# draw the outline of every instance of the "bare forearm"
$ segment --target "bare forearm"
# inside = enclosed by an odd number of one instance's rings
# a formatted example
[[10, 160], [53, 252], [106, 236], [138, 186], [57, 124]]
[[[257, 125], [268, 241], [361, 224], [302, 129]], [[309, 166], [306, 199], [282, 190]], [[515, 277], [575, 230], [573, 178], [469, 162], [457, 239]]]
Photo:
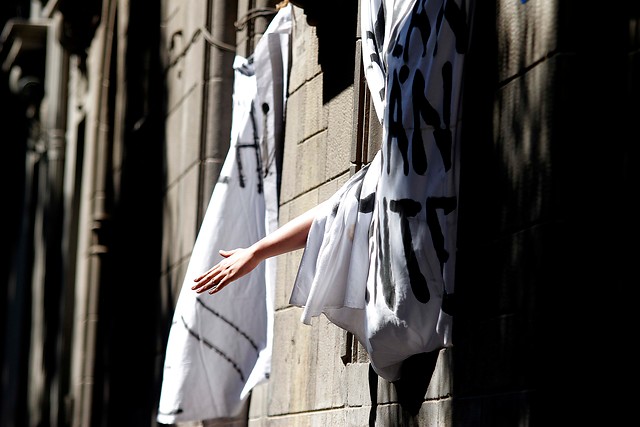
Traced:
[[309, 210], [285, 224], [259, 241], [254, 244], [252, 248], [257, 257], [262, 260], [301, 248], [305, 246], [309, 230], [314, 219], [319, 209], [321, 209], [322, 204]]
[[223, 259], [203, 274], [194, 279], [194, 284], [191, 289], [199, 293], [207, 291], [211, 294], [217, 293], [230, 283], [242, 277], [252, 271], [259, 263], [268, 258], [305, 247], [307, 237], [312, 223], [323, 203], [288, 222], [281, 227], [247, 248], [240, 248], [229, 250], [220, 250], [219, 252]]

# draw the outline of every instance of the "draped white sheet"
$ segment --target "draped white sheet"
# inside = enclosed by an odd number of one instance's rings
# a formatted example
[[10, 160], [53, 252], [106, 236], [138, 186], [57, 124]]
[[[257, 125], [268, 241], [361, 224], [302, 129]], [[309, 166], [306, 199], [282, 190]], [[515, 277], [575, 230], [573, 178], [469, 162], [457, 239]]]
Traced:
[[291, 21], [291, 5], [278, 12], [257, 45], [252, 58], [236, 57], [231, 138], [231, 146], [214, 189], [196, 240], [175, 310], [167, 345], [157, 421], [166, 424], [236, 416], [252, 388], [270, 376], [273, 324], [273, 298], [275, 282], [275, 261], [271, 258], [223, 292], [212, 296], [207, 293], [198, 295], [191, 289], [194, 279], [221, 259], [218, 250], [249, 246], [277, 227], [277, 191], [276, 144], [281, 142], [289, 64], [289, 52]]
[[412, 355], [452, 346], [451, 336], [456, 248], [458, 192], [460, 107], [464, 53], [468, 44], [470, 20], [470, 0], [362, 0], [360, 15], [364, 69], [376, 112], [383, 126], [383, 142], [372, 163], [351, 178], [332, 198], [325, 212], [314, 219], [291, 297], [290, 303], [304, 308], [301, 320], [306, 324], [322, 313], [332, 322], [353, 333], [367, 350], [372, 367], [382, 377], [390, 381], [398, 380], [401, 362]]

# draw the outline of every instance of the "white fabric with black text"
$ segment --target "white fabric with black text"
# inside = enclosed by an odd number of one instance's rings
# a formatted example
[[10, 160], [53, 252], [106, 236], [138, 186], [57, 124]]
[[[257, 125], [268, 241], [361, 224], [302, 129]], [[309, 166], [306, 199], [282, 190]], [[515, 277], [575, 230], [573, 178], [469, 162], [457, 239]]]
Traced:
[[313, 221], [290, 302], [304, 308], [301, 321], [308, 324], [322, 313], [335, 324], [353, 333], [367, 350], [372, 367], [382, 377], [391, 381], [398, 380], [402, 362], [410, 356], [451, 346], [458, 204], [460, 107], [463, 64], [470, 31], [470, 0], [361, 0], [362, 63], [376, 113], [383, 126], [381, 148], [372, 162], [353, 176], [332, 198], [325, 212]]

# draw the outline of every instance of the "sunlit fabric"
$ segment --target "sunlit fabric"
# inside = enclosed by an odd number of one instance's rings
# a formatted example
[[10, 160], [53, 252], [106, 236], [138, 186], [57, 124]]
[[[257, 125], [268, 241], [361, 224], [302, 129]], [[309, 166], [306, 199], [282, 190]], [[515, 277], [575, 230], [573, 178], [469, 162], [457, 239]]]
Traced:
[[198, 295], [192, 289], [194, 279], [221, 260], [218, 250], [249, 246], [277, 227], [277, 194], [276, 143], [282, 137], [282, 125], [286, 94], [291, 21], [291, 5], [279, 11], [260, 40], [252, 57], [248, 59], [237, 56], [234, 65], [235, 73], [231, 146], [216, 184], [195, 243], [175, 310], [167, 346], [157, 421], [166, 424], [236, 416], [241, 411], [244, 401], [253, 387], [268, 378], [270, 372], [273, 325], [273, 298], [275, 282], [275, 259], [268, 260], [232, 286], [215, 296], [205, 293]]
[[304, 308], [301, 321], [308, 324], [322, 312], [335, 324], [353, 333], [367, 350], [373, 368], [382, 377], [391, 381], [398, 379], [401, 362], [410, 356], [451, 346], [458, 207], [460, 105], [464, 55], [468, 45], [470, 18], [470, 0], [361, 0], [362, 53], [366, 79], [376, 112], [383, 126], [383, 142], [373, 162], [352, 177], [332, 198], [324, 214], [316, 218], [310, 232], [290, 302]]

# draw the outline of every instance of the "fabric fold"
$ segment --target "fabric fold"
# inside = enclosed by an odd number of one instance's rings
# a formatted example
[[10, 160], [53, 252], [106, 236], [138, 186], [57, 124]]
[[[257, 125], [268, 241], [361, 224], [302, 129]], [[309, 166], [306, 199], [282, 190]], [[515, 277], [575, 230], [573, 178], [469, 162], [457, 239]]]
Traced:
[[175, 309], [167, 344], [157, 421], [163, 424], [233, 417], [239, 414], [248, 395], [254, 386], [268, 379], [271, 367], [275, 273], [275, 259], [267, 260], [224, 292], [212, 296], [207, 293], [197, 294], [192, 290], [193, 280], [221, 260], [218, 250], [247, 247], [277, 228], [278, 175], [276, 158], [283, 139], [283, 125], [288, 80], [291, 19], [291, 5], [278, 12], [261, 38], [252, 57], [248, 58], [237, 56], [234, 62], [233, 116], [229, 150], [213, 192], [194, 245]]
[[459, 176], [459, 149], [463, 68], [470, 28], [471, 2], [463, 0], [362, 0], [361, 7], [362, 58], [367, 82], [376, 112], [382, 124], [381, 148], [370, 165], [353, 176], [331, 199], [327, 209], [313, 221], [289, 303], [304, 308], [301, 320], [310, 324], [312, 317], [324, 314], [329, 320], [353, 334], [367, 350], [373, 369], [382, 377], [390, 381], [398, 380], [401, 363], [412, 355], [452, 346], [451, 335], [455, 273]]

